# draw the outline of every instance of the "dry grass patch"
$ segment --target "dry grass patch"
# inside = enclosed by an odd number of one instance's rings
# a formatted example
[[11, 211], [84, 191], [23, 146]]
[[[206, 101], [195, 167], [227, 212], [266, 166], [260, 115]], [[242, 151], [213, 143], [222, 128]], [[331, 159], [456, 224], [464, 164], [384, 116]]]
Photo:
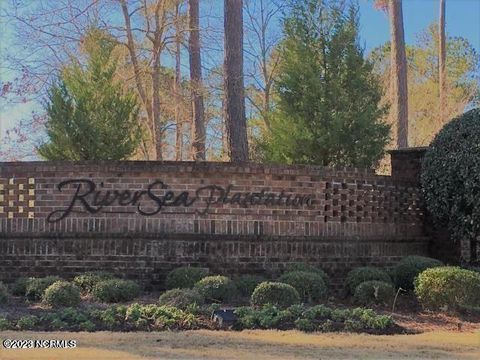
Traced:
[[199, 330], [179, 332], [121, 333], [99, 332], [95, 333], [35, 332], [0, 332], [0, 339], [77, 339], [77, 349], [35, 350], [0, 350], [0, 360], [22, 360], [26, 359], [51, 360], [76, 359], [80, 360], [101, 359], [132, 360], [145, 359], [267, 359], [393, 359], [480, 359], [480, 332], [431, 332], [414, 335], [377, 336], [373, 335], [336, 333], [326, 334], [307, 334], [296, 331], [263, 331], [259, 330], [235, 332]]

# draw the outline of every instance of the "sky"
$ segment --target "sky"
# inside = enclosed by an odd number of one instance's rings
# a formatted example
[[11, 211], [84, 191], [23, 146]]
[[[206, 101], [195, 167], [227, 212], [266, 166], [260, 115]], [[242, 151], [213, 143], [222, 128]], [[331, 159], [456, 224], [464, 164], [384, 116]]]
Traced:
[[[480, 0], [446, 0], [446, 26], [447, 34], [451, 36], [459, 36], [467, 38], [477, 51], [480, 52]], [[376, 47], [390, 40], [390, 32], [387, 14], [374, 8], [372, 0], [358, 0], [360, 8], [360, 39], [365, 48], [367, 53]], [[405, 36], [406, 44], [415, 44], [417, 34], [423, 31], [430, 24], [438, 19], [439, 0], [403, 0], [403, 9]], [[0, 140], [3, 136], [5, 131], [13, 126], [21, 119], [40, 106], [36, 103], [19, 104], [13, 107], [3, 107], [0, 98]], [[7, 23], [0, 23], [0, 82], [9, 80], [15, 76], [12, 72], [7, 73], [1, 69], [1, 53], [8, 51], [11, 34]], [[204, 5], [209, 7], [209, 12], [217, 18], [215, 22], [220, 22], [223, 2], [222, 0], [205, 0]], [[8, 0], [0, 0], [0, 9], [7, 4]], [[201, 16], [206, 16], [205, 11]]]

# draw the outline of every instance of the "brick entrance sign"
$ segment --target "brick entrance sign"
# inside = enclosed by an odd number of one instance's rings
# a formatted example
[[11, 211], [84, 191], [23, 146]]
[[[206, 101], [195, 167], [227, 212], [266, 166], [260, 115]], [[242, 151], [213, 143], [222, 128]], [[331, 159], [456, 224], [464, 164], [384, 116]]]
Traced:
[[426, 254], [428, 242], [423, 232], [423, 212], [416, 178], [376, 176], [372, 170], [356, 169], [336, 169], [306, 166], [268, 166], [248, 164], [173, 162], [46, 162], [0, 163], [0, 270], [4, 281], [21, 276], [56, 274], [67, 276], [90, 270], [104, 270], [155, 283], [162, 280], [167, 270], [184, 265], [208, 266], [214, 271], [228, 274], [237, 273], [280, 272], [288, 263], [301, 261], [319, 265], [335, 278], [341, 278], [353, 266], [369, 264], [380, 265], [391, 264], [403, 256], [411, 254]]

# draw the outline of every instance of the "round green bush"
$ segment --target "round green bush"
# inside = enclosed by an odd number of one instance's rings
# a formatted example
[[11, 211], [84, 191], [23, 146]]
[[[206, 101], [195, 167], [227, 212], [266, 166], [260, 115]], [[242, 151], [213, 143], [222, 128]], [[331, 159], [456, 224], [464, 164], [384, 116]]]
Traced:
[[390, 283], [392, 282], [390, 277], [383, 269], [372, 267], [360, 267], [352, 270], [347, 274], [346, 281], [346, 287], [349, 294], [353, 295], [357, 286], [366, 281], [376, 280]]
[[58, 281], [62, 279], [56, 276], [48, 276], [41, 278], [29, 278], [27, 282], [26, 287], [25, 295], [28, 299], [33, 300], [37, 300], [41, 299], [45, 291], [49, 286]]
[[300, 302], [300, 296], [297, 290], [291, 285], [279, 282], [263, 282], [257, 286], [252, 294], [251, 299], [251, 304], [254, 306], [262, 306], [268, 304], [274, 305], [283, 308], [285, 308]]
[[209, 276], [205, 277], [199, 281], [195, 285], [195, 289], [204, 297], [206, 301], [211, 302], [216, 302], [220, 303], [229, 301], [235, 297], [236, 293], [236, 289], [235, 285], [232, 280], [227, 277], [218, 275], [216, 276]]
[[397, 288], [402, 288], [406, 290], [413, 290], [415, 277], [423, 271], [429, 268], [441, 266], [444, 264], [440, 261], [432, 258], [419, 256], [409, 256], [401, 259], [398, 263], [393, 269], [393, 279], [394, 283]]
[[294, 271], [283, 274], [278, 280], [279, 282], [288, 284], [295, 288], [298, 292], [303, 302], [316, 302], [320, 300], [325, 298], [327, 294], [327, 288], [322, 276], [317, 273], [312, 272], [298, 271]]
[[296, 263], [292, 263], [288, 264], [284, 273], [297, 271], [308, 272], [312, 272], [317, 274], [321, 276], [323, 279], [327, 287], [329, 286], [330, 280], [328, 275], [322, 269], [315, 266], [307, 263], [298, 262]]
[[387, 305], [391, 304], [393, 300], [395, 295], [395, 291], [393, 286], [391, 283], [377, 280], [373, 280], [364, 282], [358, 285], [354, 293], [354, 298], [355, 302], [361, 305], [379, 304], [383, 304]]
[[79, 304], [81, 300], [80, 295], [80, 291], [79, 287], [74, 284], [70, 283], [66, 281], [61, 280], [54, 283], [47, 288], [44, 293], [42, 297], [42, 301], [46, 304], [53, 307], [58, 307], [62, 306], [69, 307], [73, 307]]
[[195, 304], [199, 306], [203, 305], [205, 301], [204, 297], [195, 289], [171, 289], [162, 294], [159, 299], [159, 305], [165, 305], [170, 306], [178, 308], [182, 310], [186, 310], [190, 306]]
[[13, 284], [11, 284], [11, 293], [16, 296], [25, 296], [28, 282], [29, 282], [30, 278], [23, 277], [21, 278], [17, 278]]
[[114, 278], [113, 274], [108, 273], [98, 271], [100, 272], [87, 272], [83, 274], [76, 276], [73, 280], [74, 284], [81, 288], [84, 293], [91, 293], [94, 287], [98, 282]]
[[478, 199], [478, 190], [480, 186], [480, 138], [480, 108], [469, 111], [448, 122], [436, 136], [425, 154], [422, 167], [421, 181], [426, 207], [437, 224], [446, 225], [455, 240], [466, 239], [474, 240], [480, 232], [480, 203]]
[[257, 285], [266, 280], [265, 277], [258, 275], [251, 275], [245, 274], [247, 275], [242, 275], [235, 278], [233, 280], [238, 291], [241, 296], [249, 298], [255, 289]]
[[4, 286], [6, 285], [2, 283], [4, 282], [0, 282], [0, 304], [4, 304], [7, 303], [9, 296], [9, 294], [7, 286]]
[[415, 293], [419, 301], [424, 308], [434, 310], [440, 309], [455, 310], [462, 306], [478, 306], [480, 303], [480, 274], [476, 272], [457, 267], [445, 266], [441, 267], [430, 268], [422, 272], [415, 280]]
[[92, 291], [92, 295], [99, 301], [112, 303], [129, 301], [139, 296], [140, 292], [140, 286], [133, 281], [121, 279], [109, 279], [98, 282], [94, 287]]
[[166, 289], [183, 288], [193, 288], [196, 283], [203, 278], [207, 276], [209, 272], [207, 268], [189, 267], [181, 267], [173, 270], [168, 273], [165, 281], [165, 285]]

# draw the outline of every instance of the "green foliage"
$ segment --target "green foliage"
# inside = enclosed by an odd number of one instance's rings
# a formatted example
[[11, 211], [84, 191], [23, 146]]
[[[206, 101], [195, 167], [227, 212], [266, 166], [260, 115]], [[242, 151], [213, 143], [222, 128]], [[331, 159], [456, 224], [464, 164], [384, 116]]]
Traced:
[[13, 284], [11, 286], [11, 291], [12, 295], [19, 296], [25, 296], [28, 282], [30, 278], [26, 278], [22, 277], [23, 278], [17, 278]]
[[54, 283], [47, 288], [44, 293], [42, 297], [42, 301], [46, 304], [53, 307], [67, 306], [75, 306], [79, 304], [81, 300], [80, 295], [80, 291], [79, 287], [74, 284], [61, 280]]
[[186, 310], [190, 308], [191, 305], [195, 304], [199, 306], [203, 305], [205, 301], [204, 297], [195, 289], [171, 289], [162, 294], [159, 299], [159, 304], [178, 308], [182, 310]]
[[392, 270], [394, 283], [398, 288], [402, 288], [406, 290], [411, 290], [415, 287], [413, 286], [415, 277], [423, 271], [428, 268], [442, 266], [443, 264], [441, 261], [431, 258], [420, 256], [409, 256], [401, 259]]
[[441, 225], [446, 225], [456, 240], [476, 240], [480, 233], [480, 203], [477, 198], [480, 185], [480, 108], [467, 112], [449, 122], [438, 134], [427, 151], [423, 163], [421, 180], [426, 206], [436, 222]]
[[347, 274], [346, 281], [346, 287], [349, 293], [349, 294], [353, 295], [358, 285], [366, 281], [375, 280], [391, 283], [391, 279], [387, 273], [383, 270], [379, 268], [371, 267], [360, 267], [352, 270]]
[[419, 274], [415, 281], [415, 293], [419, 301], [425, 308], [433, 310], [442, 309], [451, 310], [457, 310], [462, 306], [478, 306], [480, 303], [480, 274], [476, 272], [456, 267], [444, 266], [446, 267], [437, 267], [428, 269]]
[[147, 329], [160, 330], [181, 328], [182, 329], [188, 329], [194, 327], [196, 323], [194, 315], [171, 306], [166, 306], [164, 305], [160, 306], [152, 304], [146, 305], [141, 305], [136, 303], [129, 306], [126, 311], [125, 318], [126, 322], [138, 329]]
[[[446, 41], [446, 65], [447, 85], [445, 91], [445, 107], [439, 107], [439, 81], [438, 64], [439, 48], [438, 23], [432, 23], [426, 29], [416, 36], [416, 43], [406, 43], [408, 87], [409, 129], [409, 146], [427, 146], [446, 122], [464, 112], [466, 108], [479, 106], [480, 83], [477, 78], [480, 67], [480, 56], [473, 45], [466, 38], [447, 36]], [[384, 80], [384, 85], [386, 96], [385, 101], [390, 101], [388, 89], [391, 85], [391, 49], [390, 42], [375, 49], [369, 54], [369, 58], [375, 66], [375, 70]]]
[[117, 67], [117, 60], [112, 54], [115, 44], [109, 34], [97, 29], [92, 29], [87, 33], [86, 40], [87, 64], [83, 66], [76, 61], [65, 67], [57, 84], [50, 88], [48, 95], [48, 101], [45, 106], [47, 114], [47, 128], [48, 141], [38, 148], [38, 153], [47, 160], [117, 160], [126, 159], [133, 155], [140, 143], [142, 136], [138, 118], [139, 110], [135, 94], [132, 90], [124, 91], [121, 83], [115, 80], [115, 74]]
[[287, 307], [300, 302], [300, 296], [297, 290], [291, 285], [279, 282], [263, 282], [258, 285], [255, 289], [251, 296], [251, 304], [254, 306], [262, 306], [268, 304], [277, 306], [281, 308]]
[[111, 279], [115, 277], [111, 274], [106, 272], [87, 272], [77, 276], [73, 280], [74, 284], [81, 288], [83, 293], [91, 293], [96, 284], [101, 281]]
[[20, 330], [32, 330], [38, 324], [39, 320], [40, 319], [36, 316], [32, 315], [26, 315], [28, 316], [24, 316], [17, 320], [16, 324], [16, 328]]
[[288, 272], [282, 275], [278, 280], [279, 282], [288, 284], [294, 287], [298, 292], [302, 300], [306, 302], [316, 302], [320, 300], [325, 298], [327, 294], [327, 288], [323, 279], [322, 276], [317, 273], [301, 271], [294, 271], [292, 272]]
[[168, 273], [165, 281], [165, 285], [167, 289], [181, 288], [193, 288], [196, 283], [203, 278], [207, 276], [209, 271], [205, 268], [191, 267], [181, 267], [173, 270]]
[[250, 297], [257, 285], [264, 281], [265, 281], [265, 277], [257, 275], [250, 275], [246, 274], [248, 275], [241, 275], [235, 278], [234, 277], [234, 282], [237, 289], [240, 295], [246, 297]]
[[287, 265], [285, 272], [292, 272], [296, 271], [311, 272], [315, 273], [321, 276], [323, 279], [327, 287], [329, 286], [330, 280], [327, 274], [322, 269], [310, 264], [306, 263], [296, 262], [298, 263], [291, 263]]
[[0, 304], [4, 304], [8, 302], [9, 294], [7, 286], [1, 282], [0, 283]]
[[377, 315], [373, 310], [360, 308], [350, 310], [346, 309], [334, 309], [321, 305], [314, 306], [309, 308], [297, 305], [294, 305], [283, 309], [269, 304], [262, 307], [242, 307], [235, 310], [238, 321], [237, 327], [241, 329], [296, 329], [309, 332], [314, 331], [353, 331], [357, 332], [366, 331], [384, 332], [390, 329], [394, 326], [394, 321], [390, 316], [382, 315]]
[[275, 111], [269, 117], [271, 121], [270, 131], [265, 134], [259, 145], [263, 150], [265, 159], [272, 162], [346, 166], [368, 167], [377, 163], [383, 156], [385, 147], [388, 142], [390, 127], [380, 119], [386, 114], [386, 107], [381, 107], [380, 102], [383, 92], [379, 79], [373, 72], [373, 65], [364, 59], [364, 55], [358, 39], [359, 27], [357, 7], [353, 5], [346, 9], [342, 2], [332, 1], [299, 0], [295, 2], [290, 16], [285, 19], [283, 26], [284, 38], [280, 46], [280, 59], [275, 89], [278, 96], [278, 104]]
[[383, 304], [387, 305], [391, 304], [394, 298], [395, 294], [395, 289], [391, 283], [382, 281], [373, 280], [364, 282], [357, 286], [354, 293], [354, 298], [357, 303], [361, 305], [379, 304]]
[[0, 331], [2, 331], [9, 330], [12, 326], [11, 322], [6, 318], [2, 316], [0, 316]]
[[62, 279], [56, 276], [48, 276], [43, 278], [29, 278], [27, 282], [25, 294], [28, 299], [33, 300], [37, 300], [41, 299], [45, 291], [49, 286], [58, 281]]
[[206, 301], [213, 302], [218, 302], [220, 303], [229, 301], [235, 297], [236, 293], [236, 289], [235, 285], [232, 280], [227, 277], [218, 275], [216, 276], [209, 276], [205, 277], [199, 281], [195, 285], [195, 289], [204, 297]]
[[93, 288], [92, 295], [98, 300], [105, 302], [115, 303], [116, 302], [124, 302], [132, 300], [140, 295], [140, 286], [133, 281], [121, 279], [109, 279], [98, 282]]

